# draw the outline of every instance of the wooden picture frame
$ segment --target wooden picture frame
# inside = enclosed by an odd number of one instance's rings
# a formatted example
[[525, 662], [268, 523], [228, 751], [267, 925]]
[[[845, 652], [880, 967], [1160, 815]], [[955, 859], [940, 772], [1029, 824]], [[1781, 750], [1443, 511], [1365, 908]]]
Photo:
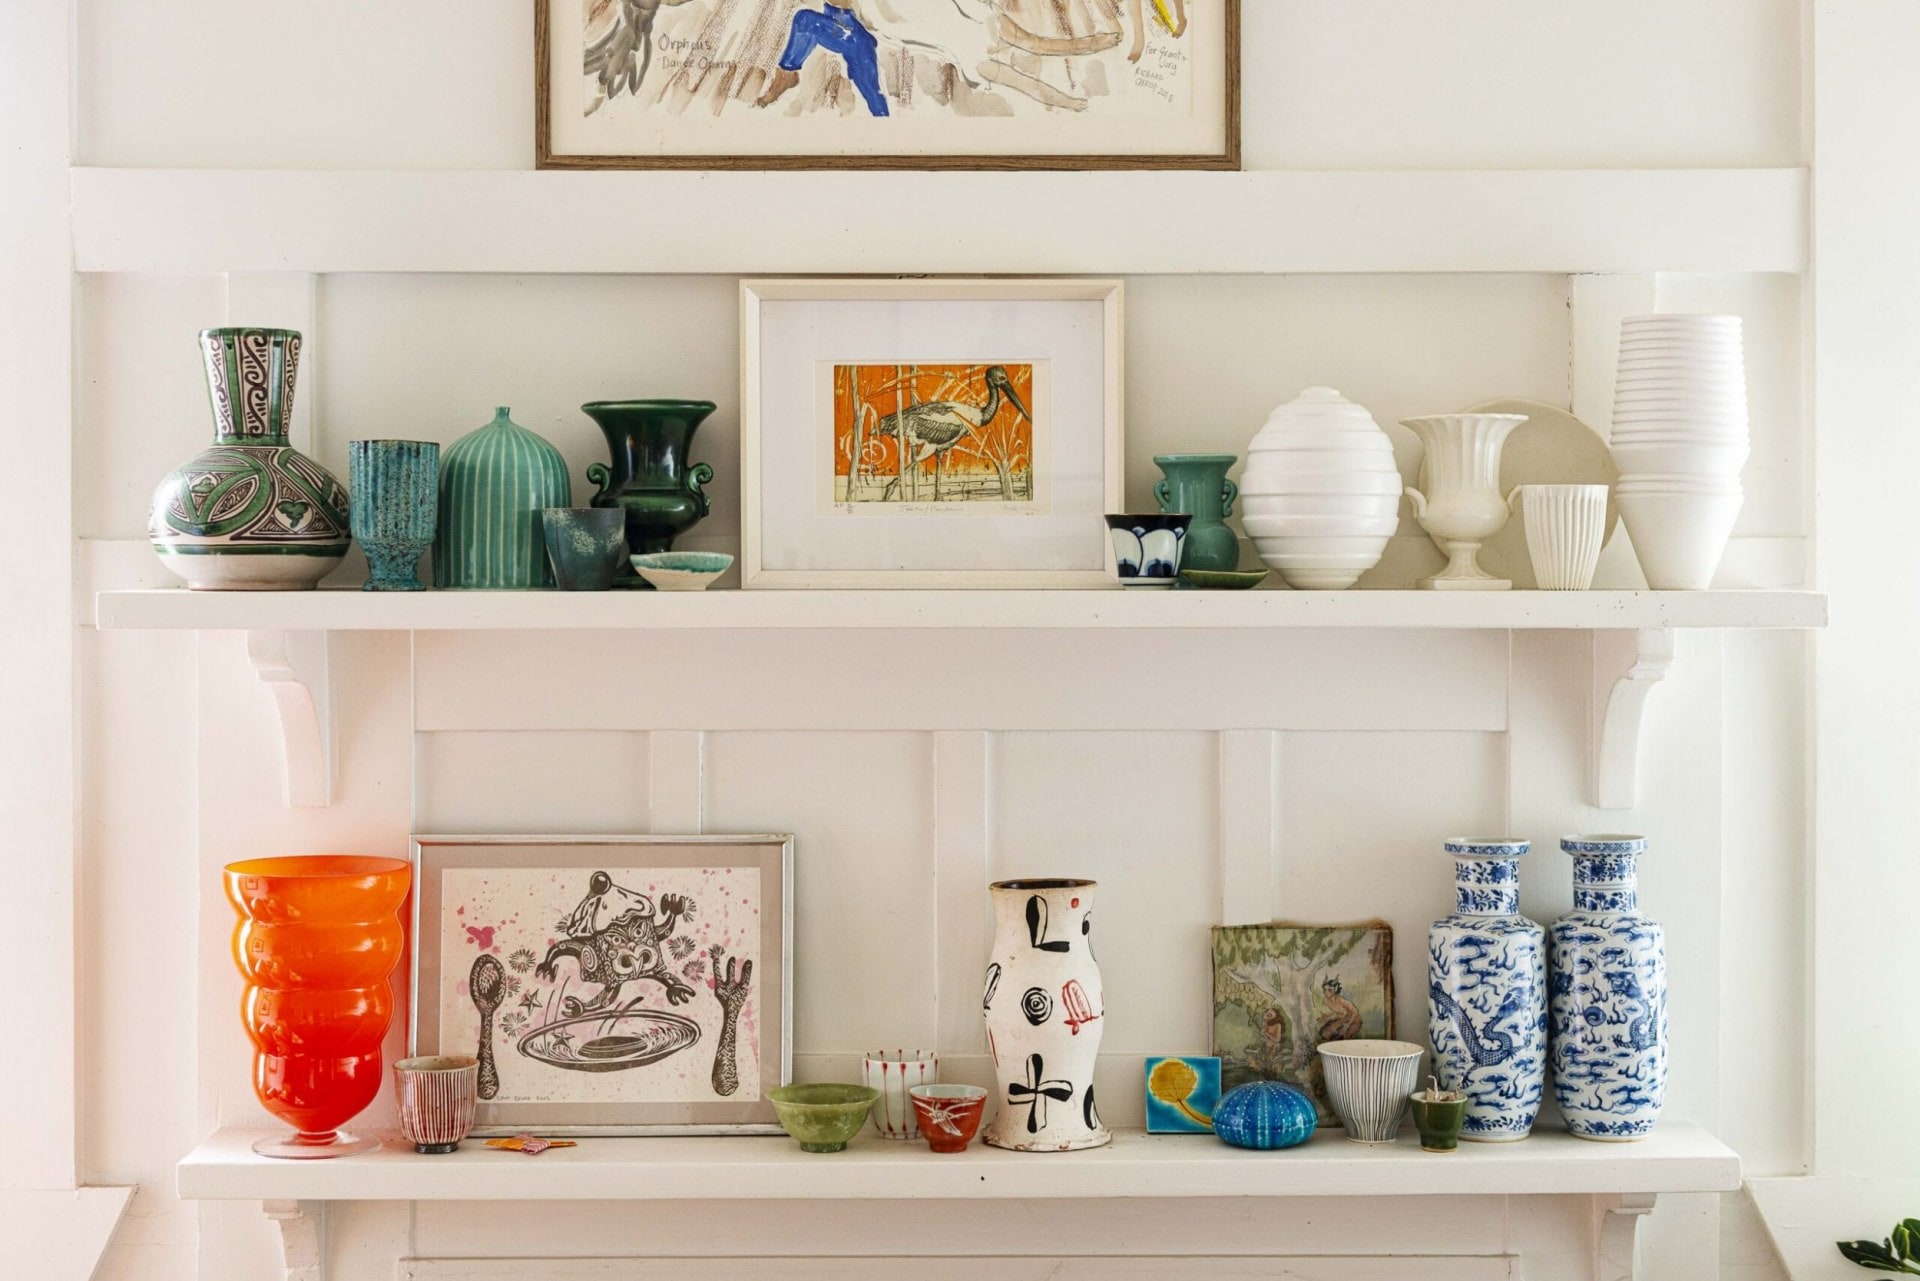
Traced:
[[792, 836], [782, 835], [621, 836], [415, 835], [409, 1045], [412, 1055], [480, 1053], [481, 1069], [475, 1135], [780, 1134], [766, 1091], [792, 1080]]
[[[572, 7], [556, 11], [553, 0], [534, 0], [536, 168], [545, 169], [1237, 170], [1241, 166], [1240, 0], [1111, 0], [1121, 29], [1082, 37], [1031, 33], [998, 5], [1019, 0], [951, 0], [938, 11], [948, 25], [973, 5], [989, 54], [951, 53], [914, 35], [873, 37], [859, 21], [860, 0], [834, 0], [843, 26], [824, 26], [838, 44], [811, 36], [798, 73], [782, 73], [764, 34], [717, 42], [656, 27], [678, 4], [655, 9], [646, 32], [625, 29], [624, 0], [558, 0], [582, 10], [576, 27]], [[797, 98], [765, 123], [814, 116], [774, 140], [753, 134], [760, 124], [708, 128], [720, 145], [679, 144], [659, 118], [681, 119], [685, 98], [702, 93], [719, 98], [694, 116], [707, 129], [723, 107], [740, 120], [781, 103], [739, 96], [750, 88], [769, 93], [783, 74], [796, 75], [793, 91], [827, 101], [807, 107]], [[656, 73], [683, 78], [670, 108], [647, 102], [648, 121], [596, 124], [587, 121], [605, 102], [647, 91], [665, 98], [668, 91], [647, 82]], [[569, 47], [582, 49], [582, 82], [588, 61], [597, 61], [600, 98], [590, 107], [559, 107]], [[923, 113], [926, 125], [880, 137], [872, 127], [876, 92], [888, 111]], [[866, 48], [864, 78], [844, 51], [856, 28]], [[1096, 68], [1101, 92], [1064, 93], [1047, 78], [1091, 86]], [[789, 31], [779, 62], [795, 56], [803, 37]], [[825, 6], [802, 0], [800, 8], [824, 14]], [[1181, 93], [1192, 96], [1187, 115], [1179, 113]], [[1127, 109], [1100, 110], [1125, 96]], [[1007, 45], [1009, 34], [1029, 48]], [[827, 127], [838, 116], [847, 128]]]
[[[742, 585], [747, 588], [1117, 588], [1103, 515], [1120, 509], [1124, 497], [1123, 378], [1124, 284], [1117, 279], [793, 279], [741, 281]], [[879, 406], [860, 381], [870, 376], [887, 389]], [[920, 417], [945, 407], [946, 424], [922, 427]]]

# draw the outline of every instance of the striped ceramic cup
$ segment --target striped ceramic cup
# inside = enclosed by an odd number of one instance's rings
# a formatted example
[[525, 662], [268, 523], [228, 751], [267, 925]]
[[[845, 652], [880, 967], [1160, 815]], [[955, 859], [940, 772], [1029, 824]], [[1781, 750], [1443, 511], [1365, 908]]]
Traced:
[[1347, 1040], [1322, 1043], [1318, 1049], [1324, 1071], [1328, 1096], [1350, 1139], [1361, 1143], [1385, 1143], [1394, 1141], [1408, 1108], [1411, 1094], [1417, 1086], [1424, 1048], [1410, 1043], [1385, 1040]]
[[875, 1128], [884, 1137], [895, 1139], [914, 1139], [920, 1136], [916, 1113], [909, 1096], [912, 1087], [934, 1084], [938, 1078], [938, 1060], [935, 1052], [915, 1050], [895, 1050], [870, 1052], [863, 1058], [863, 1082], [880, 1093], [871, 1114]]
[[478, 1060], [470, 1056], [434, 1056], [402, 1059], [393, 1066], [402, 1135], [421, 1153], [437, 1154], [454, 1152], [471, 1130], [476, 1115]]

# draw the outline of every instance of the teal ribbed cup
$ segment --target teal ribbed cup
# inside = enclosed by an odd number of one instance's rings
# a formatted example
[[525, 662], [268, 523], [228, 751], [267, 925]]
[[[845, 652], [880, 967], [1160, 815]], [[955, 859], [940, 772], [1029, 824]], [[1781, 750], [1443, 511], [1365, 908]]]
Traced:
[[436, 528], [440, 446], [434, 442], [398, 440], [358, 440], [348, 442], [351, 531], [368, 556], [369, 572], [364, 591], [417, 591], [425, 589], [416, 572], [419, 559], [432, 544]]
[[439, 520], [434, 545], [434, 586], [457, 589], [528, 589], [554, 586], [539, 514], [546, 508], [571, 506], [571, 486], [562, 454], [539, 435], [511, 421], [507, 407], [499, 407], [492, 422], [455, 442], [444, 453], [441, 466]]

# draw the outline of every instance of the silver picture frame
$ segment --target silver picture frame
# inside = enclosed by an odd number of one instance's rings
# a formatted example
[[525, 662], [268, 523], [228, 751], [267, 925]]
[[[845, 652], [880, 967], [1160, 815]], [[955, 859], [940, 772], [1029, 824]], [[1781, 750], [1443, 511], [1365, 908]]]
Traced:
[[[444, 873], [457, 869], [577, 873], [583, 887], [608, 868], [626, 871], [753, 868], [759, 871], [757, 970], [752, 976], [758, 1044], [758, 1088], [753, 1098], [684, 1100], [580, 1098], [479, 1102], [473, 1135], [483, 1137], [530, 1133], [553, 1137], [768, 1134], [781, 1133], [765, 1091], [792, 1079], [792, 888], [794, 837], [783, 834], [721, 835], [506, 835], [418, 834], [411, 841], [414, 875], [408, 1045], [410, 1054], [474, 1053], [476, 1045], [442, 1043], [441, 995], [448, 980], [442, 941], [445, 923]], [[684, 1025], [690, 1020], [667, 1010], [662, 986], [643, 990], [615, 1012], [613, 1002], [628, 995], [614, 983], [605, 1020], [637, 1008]], [[603, 927], [608, 923], [593, 893], [575, 907], [572, 918]], [[604, 1082], [608, 1072], [596, 1070], [581, 1077]], [[707, 983], [691, 981], [680, 986], [715, 990]], [[557, 1004], [562, 989], [555, 987], [547, 995]], [[697, 919], [698, 901], [684, 919]], [[475, 947], [477, 956], [500, 948]], [[515, 979], [531, 979], [530, 966]], [[580, 958], [565, 962], [572, 973]]]

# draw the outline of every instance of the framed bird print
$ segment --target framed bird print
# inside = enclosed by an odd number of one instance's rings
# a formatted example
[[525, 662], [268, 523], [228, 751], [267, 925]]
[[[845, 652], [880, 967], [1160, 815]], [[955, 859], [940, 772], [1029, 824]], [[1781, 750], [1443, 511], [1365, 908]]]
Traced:
[[1114, 280], [951, 280], [749, 280], [741, 285], [742, 352], [743, 585], [750, 588], [1114, 587], [1102, 514], [1119, 508], [1122, 497], [1121, 341], [1123, 285]]
[[541, 168], [1237, 168], [1239, 163], [1239, 0], [535, 0], [536, 159]]
[[416, 836], [412, 844], [415, 863], [410, 1046], [414, 1054], [475, 1054], [480, 1062], [475, 1134], [780, 1133], [766, 1092], [790, 1080], [792, 837], [770, 836]]

